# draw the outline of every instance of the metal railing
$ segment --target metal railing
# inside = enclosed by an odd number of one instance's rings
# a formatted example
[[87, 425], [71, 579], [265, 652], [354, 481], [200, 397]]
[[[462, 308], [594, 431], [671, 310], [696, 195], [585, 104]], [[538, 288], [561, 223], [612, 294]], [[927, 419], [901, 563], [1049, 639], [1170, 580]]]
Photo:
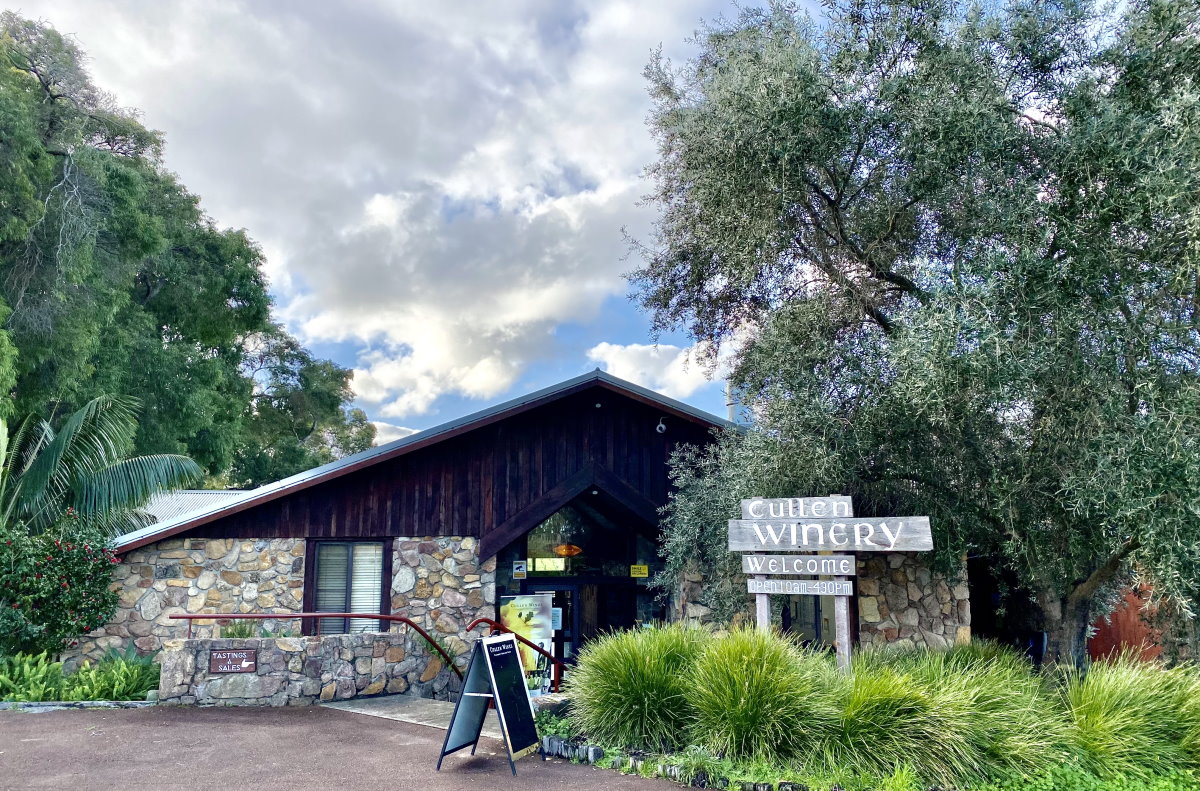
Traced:
[[192, 639], [192, 620], [224, 620], [228, 619], [255, 620], [275, 619], [280, 620], [335, 618], [354, 618], [401, 623], [412, 629], [440, 654], [446, 664], [461, 680], [464, 674], [455, 666], [453, 658], [443, 649], [441, 645], [420, 626], [405, 616], [368, 613], [299, 612], [301, 613], [215, 613], [175, 614], [168, 617], [174, 620], [186, 620], [188, 624], [187, 638]]
[[465, 631], [469, 632], [481, 625], [487, 625], [492, 633], [500, 632], [512, 634], [517, 641], [530, 648], [550, 661], [554, 668], [552, 680], [553, 692], [558, 693], [560, 688], [562, 673], [567, 667], [566, 663], [556, 657], [541, 647], [497, 622], [491, 619], [482, 617], [474, 620], [467, 627]]

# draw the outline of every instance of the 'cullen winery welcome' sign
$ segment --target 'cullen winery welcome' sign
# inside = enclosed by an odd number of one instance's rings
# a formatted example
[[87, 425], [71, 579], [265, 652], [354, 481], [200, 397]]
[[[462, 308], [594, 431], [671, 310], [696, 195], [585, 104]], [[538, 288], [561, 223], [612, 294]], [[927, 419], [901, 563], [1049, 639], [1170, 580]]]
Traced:
[[[789, 551], [834, 552], [908, 552], [933, 550], [932, 536], [928, 517], [914, 516], [883, 518], [854, 517], [851, 497], [833, 495], [825, 497], [799, 498], [753, 498], [741, 501], [741, 518], [728, 521], [728, 548], [734, 552]], [[853, 594], [853, 582], [846, 578], [857, 575], [856, 561], [852, 555], [744, 555], [741, 570], [748, 575], [747, 591], [755, 595], [756, 618], [760, 629], [770, 629], [770, 611], [767, 594], [833, 596], [838, 666], [849, 673], [850, 659], [849, 597]], [[823, 580], [770, 579], [766, 575], [792, 574], [833, 577]]]

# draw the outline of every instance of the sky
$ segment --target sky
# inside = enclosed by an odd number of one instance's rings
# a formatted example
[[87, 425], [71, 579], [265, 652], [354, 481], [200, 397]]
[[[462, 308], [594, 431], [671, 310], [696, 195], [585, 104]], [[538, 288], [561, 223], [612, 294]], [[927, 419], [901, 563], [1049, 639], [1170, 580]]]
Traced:
[[651, 187], [641, 176], [656, 154], [645, 122], [650, 106], [642, 71], [657, 46], [678, 63], [695, 51], [690, 40], [702, 21], [737, 12], [728, 1], [514, 0], [479, 2], [236, 0], [57, 0], [21, 3], [16, 10], [77, 38], [96, 83], [166, 136], [165, 161], [220, 226], [245, 228], [264, 248], [277, 317], [315, 353], [353, 369], [356, 403], [375, 421], [381, 443], [598, 368], [723, 416], [723, 386], [691, 359], [684, 335], [650, 336], [649, 320], [629, 299], [624, 273], [637, 267], [622, 233], [647, 240], [656, 211], [639, 200]]

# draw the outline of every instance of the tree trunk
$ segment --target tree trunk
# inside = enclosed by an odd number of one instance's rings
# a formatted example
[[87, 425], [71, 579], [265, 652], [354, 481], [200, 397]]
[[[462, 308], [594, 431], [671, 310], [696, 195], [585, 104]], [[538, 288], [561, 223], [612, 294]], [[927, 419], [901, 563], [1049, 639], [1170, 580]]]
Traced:
[[1042, 660], [1043, 664], [1050, 663], [1083, 669], [1088, 661], [1087, 645], [1088, 631], [1091, 624], [1091, 601], [1087, 598], [1042, 593], [1038, 598], [1043, 612], [1046, 643]]

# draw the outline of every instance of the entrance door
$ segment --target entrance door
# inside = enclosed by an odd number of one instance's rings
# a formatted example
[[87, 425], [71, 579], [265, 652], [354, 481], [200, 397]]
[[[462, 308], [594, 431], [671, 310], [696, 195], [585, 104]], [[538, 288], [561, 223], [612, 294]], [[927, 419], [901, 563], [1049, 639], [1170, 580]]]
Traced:
[[580, 644], [580, 623], [579, 602], [580, 594], [578, 585], [553, 581], [527, 581], [522, 587], [522, 593], [548, 592], [553, 594], [552, 607], [562, 610], [561, 628], [554, 631], [553, 639], [554, 653], [557, 658], [568, 660], [572, 659]]

